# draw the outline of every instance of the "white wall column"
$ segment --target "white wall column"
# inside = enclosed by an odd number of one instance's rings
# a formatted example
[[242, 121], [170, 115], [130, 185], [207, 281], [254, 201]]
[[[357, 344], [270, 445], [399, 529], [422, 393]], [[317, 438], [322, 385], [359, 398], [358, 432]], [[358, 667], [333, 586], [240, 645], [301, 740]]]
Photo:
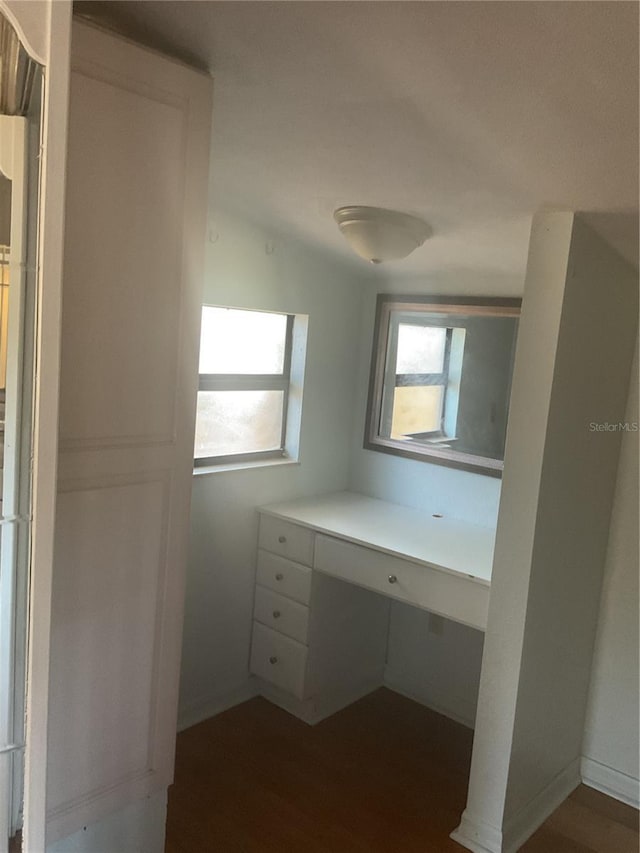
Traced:
[[623, 422], [636, 330], [637, 306], [637, 273], [573, 213], [540, 213], [533, 222], [514, 376], [493, 573], [488, 628], [486, 634], [468, 802], [459, 827], [452, 836], [471, 851], [515, 852], [580, 781], [580, 758], [591, 663], [621, 434], [593, 425]]

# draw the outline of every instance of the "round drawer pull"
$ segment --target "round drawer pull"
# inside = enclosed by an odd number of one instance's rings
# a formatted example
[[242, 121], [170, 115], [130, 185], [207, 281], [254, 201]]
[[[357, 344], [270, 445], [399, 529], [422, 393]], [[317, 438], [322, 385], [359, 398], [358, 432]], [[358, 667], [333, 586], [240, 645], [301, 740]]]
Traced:
[[276, 581], [282, 581], [284, 577], [285, 576], [281, 573], [277, 573], [275, 576]]
[[388, 582], [391, 584], [393, 584], [397, 583], [397, 577], [394, 575], [389, 575], [388, 578]]
[[281, 534], [278, 538], [278, 542], [281, 544], [287, 543], [286, 542], [286, 536], [282, 535]]
[[274, 665], [278, 663], [278, 657], [276, 656], [270, 656], [269, 661], [270, 665]]
[[280, 618], [281, 614], [280, 611], [276, 610], [274, 610], [272, 616], [273, 614], [273, 618], [276, 619]]

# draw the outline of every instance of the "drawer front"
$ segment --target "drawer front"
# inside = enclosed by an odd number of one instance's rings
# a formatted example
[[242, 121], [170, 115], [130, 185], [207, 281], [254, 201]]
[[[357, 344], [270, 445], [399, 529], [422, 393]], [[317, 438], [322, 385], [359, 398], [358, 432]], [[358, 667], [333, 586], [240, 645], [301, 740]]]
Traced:
[[288, 559], [309, 566], [313, 566], [313, 555], [314, 535], [313, 531], [295, 524], [290, 523], [268, 515], [261, 514], [259, 530], [259, 547]]
[[308, 604], [310, 597], [312, 570], [264, 550], [258, 549], [257, 573], [256, 578], [258, 584], [304, 604]]
[[307, 639], [309, 611], [308, 607], [261, 586], [256, 586], [254, 613], [255, 620], [306, 645]]
[[250, 667], [252, 673], [277, 686], [300, 699], [304, 698], [304, 684], [307, 654], [307, 647], [254, 621]]
[[405, 560], [371, 549], [318, 534], [315, 546], [315, 568], [322, 572], [379, 592], [481, 630], [486, 629], [490, 587], [466, 577], [455, 575]]

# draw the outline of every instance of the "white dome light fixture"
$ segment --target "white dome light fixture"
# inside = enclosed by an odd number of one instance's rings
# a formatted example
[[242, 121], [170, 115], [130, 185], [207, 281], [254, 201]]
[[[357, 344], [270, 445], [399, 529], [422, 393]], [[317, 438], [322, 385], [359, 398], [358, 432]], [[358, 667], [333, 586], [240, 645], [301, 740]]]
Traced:
[[365, 206], [345, 206], [334, 210], [334, 218], [345, 238], [358, 255], [368, 261], [375, 264], [404, 258], [424, 243], [432, 231], [426, 223], [417, 217], [401, 212], [381, 208]]

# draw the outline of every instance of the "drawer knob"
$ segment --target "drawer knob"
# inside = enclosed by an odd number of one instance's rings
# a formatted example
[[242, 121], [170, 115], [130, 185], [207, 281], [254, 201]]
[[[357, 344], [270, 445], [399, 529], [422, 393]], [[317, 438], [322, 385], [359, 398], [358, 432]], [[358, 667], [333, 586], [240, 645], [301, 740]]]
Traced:
[[270, 665], [274, 665], [278, 663], [278, 657], [276, 656], [270, 656], [269, 661]]
[[278, 538], [278, 542], [281, 544], [287, 543], [286, 542], [286, 536], [282, 535], [281, 534]]
[[282, 581], [284, 577], [285, 576], [281, 573], [277, 573], [275, 576], [276, 581]]
[[274, 610], [272, 616], [273, 614], [273, 618], [276, 619], [280, 618], [281, 614], [280, 611], [276, 610]]
[[389, 575], [388, 578], [388, 582], [391, 584], [393, 584], [397, 583], [397, 577], [394, 575]]

